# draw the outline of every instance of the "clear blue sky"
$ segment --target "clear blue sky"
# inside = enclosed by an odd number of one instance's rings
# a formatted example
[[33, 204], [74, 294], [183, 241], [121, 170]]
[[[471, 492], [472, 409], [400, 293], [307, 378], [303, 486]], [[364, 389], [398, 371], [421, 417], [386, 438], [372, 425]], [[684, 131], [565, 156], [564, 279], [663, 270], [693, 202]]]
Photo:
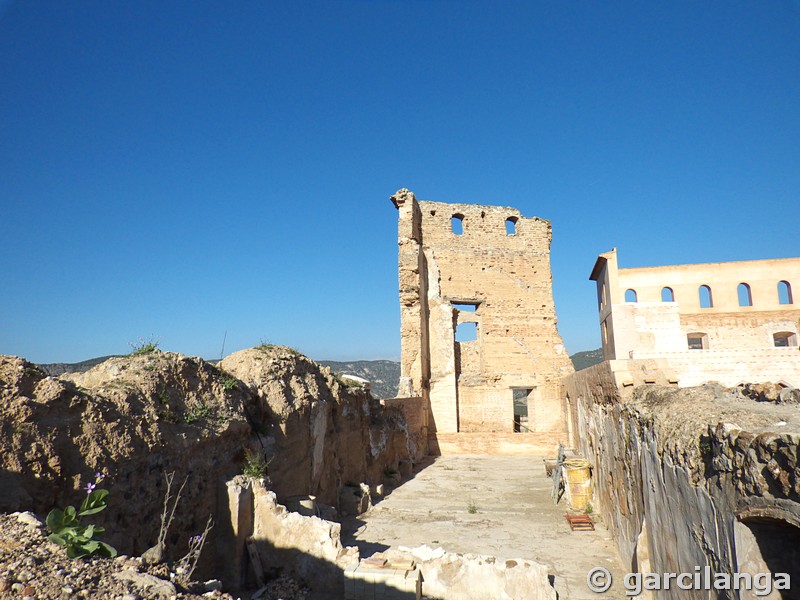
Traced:
[[3, 261], [0, 295], [0, 353], [20, 355], [36, 362], [71, 361], [130, 350], [128, 343], [154, 334], [164, 349], [208, 357], [219, 356], [226, 330], [225, 353], [267, 341], [288, 344], [317, 359], [394, 358], [399, 357], [396, 214], [388, 196], [406, 186], [424, 200], [511, 205], [553, 223], [552, 267], [559, 327], [570, 353], [600, 346], [593, 287], [587, 278], [598, 253], [617, 246], [622, 267], [800, 256], [800, 3], [796, 1], [545, 2], [373, 1], [300, 2], [0, 1], [0, 239]]

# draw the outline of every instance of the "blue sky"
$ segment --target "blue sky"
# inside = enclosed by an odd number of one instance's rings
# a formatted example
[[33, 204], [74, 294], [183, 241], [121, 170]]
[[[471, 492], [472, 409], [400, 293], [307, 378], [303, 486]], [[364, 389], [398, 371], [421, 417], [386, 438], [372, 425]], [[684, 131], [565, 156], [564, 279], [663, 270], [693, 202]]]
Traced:
[[232, 351], [267, 341], [288, 344], [317, 359], [395, 358], [399, 356], [396, 214], [388, 196], [406, 186], [424, 200], [508, 205], [553, 222], [552, 268], [559, 327], [570, 353], [600, 346], [593, 287], [587, 279], [597, 254], [617, 246], [622, 267], [797, 256], [800, 205], [800, 2], [460, 2], [452, 1], [222, 2], [36, 2], [0, 0], [0, 242], [4, 259], [0, 295], [0, 353], [20, 355], [36, 362], [71, 361], [130, 350], [128, 343], [154, 335], [165, 349], [212, 358]]

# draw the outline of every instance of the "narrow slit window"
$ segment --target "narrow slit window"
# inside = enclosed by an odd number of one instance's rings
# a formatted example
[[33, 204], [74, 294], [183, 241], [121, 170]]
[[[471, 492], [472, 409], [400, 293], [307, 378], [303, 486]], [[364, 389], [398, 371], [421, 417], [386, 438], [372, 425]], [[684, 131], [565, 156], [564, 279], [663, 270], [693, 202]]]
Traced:
[[661, 296], [662, 302], [674, 302], [674, 291], [669, 287], [664, 287], [661, 292]]
[[471, 342], [477, 340], [477, 323], [473, 322], [463, 322], [456, 325], [455, 340], [457, 342]]
[[711, 288], [707, 285], [700, 285], [699, 290], [700, 308], [713, 308], [713, 300]]
[[779, 303], [783, 305], [788, 305], [793, 304], [792, 290], [789, 282], [785, 281], [780, 281], [778, 284], [778, 293]]
[[628, 289], [625, 293], [625, 302], [628, 303], [636, 303], [637, 301], [637, 295], [636, 291], [632, 289]]
[[505, 220], [506, 234], [509, 235], [516, 235], [516, 228], [518, 220], [517, 217], [510, 217]]
[[752, 300], [752, 293], [749, 284], [745, 283], [740, 283], [737, 288], [738, 302], [740, 307], [748, 307], [753, 305]]
[[459, 214], [452, 215], [451, 224], [452, 232], [456, 235], [463, 235], [463, 222], [464, 216]]

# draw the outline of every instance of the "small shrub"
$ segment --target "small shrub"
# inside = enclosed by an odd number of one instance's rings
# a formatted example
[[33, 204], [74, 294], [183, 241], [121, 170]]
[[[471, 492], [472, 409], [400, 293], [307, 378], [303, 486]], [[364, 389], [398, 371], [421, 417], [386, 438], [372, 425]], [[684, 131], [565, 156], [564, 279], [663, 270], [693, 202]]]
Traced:
[[243, 475], [256, 479], [266, 478], [268, 472], [268, 468], [271, 461], [266, 461], [263, 455], [259, 452], [248, 449], [245, 452], [245, 463], [242, 470]]
[[593, 507], [590, 502], [586, 507], [585, 512], [587, 515], [591, 515], [593, 512]]
[[104, 478], [103, 474], [97, 472], [95, 483], [89, 483], [86, 487], [87, 496], [77, 511], [73, 506], [67, 506], [65, 510], [55, 509], [50, 512], [46, 519], [46, 524], [51, 533], [48, 538], [51, 542], [66, 547], [67, 556], [73, 559], [96, 554], [108, 557], [114, 557], [117, 553], [116, 549], [104, 542], [100, 541], [99, 536], [106, 530], [91, 524], [82, 524], [81, 519], [86, 516], [98, 513], [105, 509], [107, 506], [109, 491], [95, 488]]
[[712, 456], [713, 448], [711, 440], [709, 437], [703, 436], [699, 441], [699, 450], [702, 458], [707, 459]]
[[237, 387], [238, 383], [236, 379], [228, 375], [225, 375], [219, 380], [224, 390], [227, 392], [233, 391]]
[[478, 511], [478, 507], [471, 499], [467, 507], [467, 512], [470, 514], [476, 514]]
[[269, 342], [263, 339], [262, 339], [260, 344], [256, 347], [262, 350], [270, 350], [275, 349], [276, 345]]
[[202, 419], [208, 419], [216, 417], [216, 411], [202, 400], [190, 408], [186, 413], [184, 419], [187, 424]]
[[159, 348], [160, 341], [151, 336], [149, 339], [145, 340], [139, 336], [138, 343], [128, 342], [132, 349], [128, 356], [140, 356], [154, 353]]

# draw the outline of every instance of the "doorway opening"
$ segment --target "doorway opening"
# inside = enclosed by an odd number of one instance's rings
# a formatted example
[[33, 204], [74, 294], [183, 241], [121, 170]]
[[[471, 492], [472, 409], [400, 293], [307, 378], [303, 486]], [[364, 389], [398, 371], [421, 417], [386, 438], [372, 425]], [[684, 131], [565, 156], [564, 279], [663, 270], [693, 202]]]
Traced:
[[518, 433], [532, 432], [532, 430], [529, 426], [529, 401], [533, 396], [534, 388], [512, 388], [513, 392], [513, 432]]

